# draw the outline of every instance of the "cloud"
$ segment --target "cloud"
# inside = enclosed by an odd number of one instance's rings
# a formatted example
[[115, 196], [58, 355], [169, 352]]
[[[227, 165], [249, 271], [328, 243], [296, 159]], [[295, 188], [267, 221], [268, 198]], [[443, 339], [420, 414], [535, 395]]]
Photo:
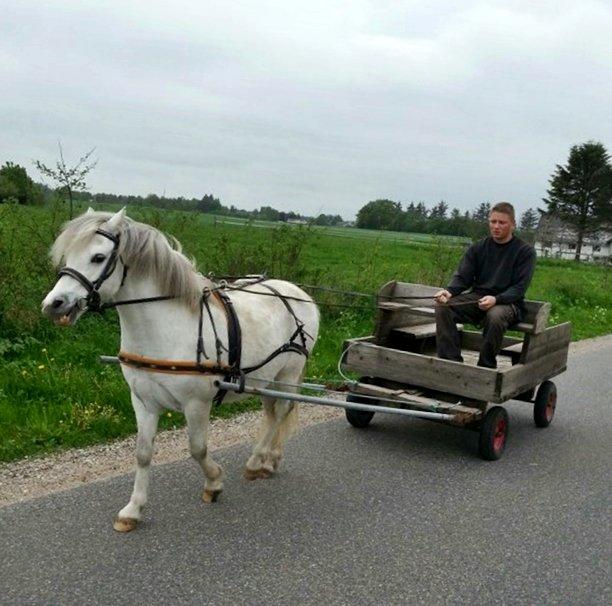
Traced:
[[612, 129], [609, 123], [612, 8], [605, 2], [423, 2], [237, 2], [177, 2], [38, 3], [23, 1], [11, 7], [0, 26], [0, 80], [4, 89], [0, 123], [2, 157], [26, 164], [34, 157], [51, 162], [59, 139], [73, 157], [96, 145], [101, 161], [89, 180], [95, 191], [196, 196], [212, 191], [227, 203], [249, 208], [263, 204], [315, 213], [322, 207], [351, 217], [369, 198], [385, 196], [404, 201], [419, 199], [432, 203], [443, 197], [452, 205], [467, 209], [484, 200], [511, 199], [521, 208], [538, 205], [555, 163], [563, 162], [571, 145], [592, 138], [608, 144]]

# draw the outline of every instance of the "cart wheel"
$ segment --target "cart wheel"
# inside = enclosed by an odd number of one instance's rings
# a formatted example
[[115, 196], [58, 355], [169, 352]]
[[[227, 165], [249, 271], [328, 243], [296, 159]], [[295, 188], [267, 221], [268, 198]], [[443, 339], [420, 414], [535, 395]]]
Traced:
[[549, 426], [553, 419], [555, 413], [557, 398], [557, 392], [555, 384], [551, 381], [544, 381], [540, 386], [537, 392], [534, 407], [534, 421], [536, 426], [542, 428]]
[[479, 440], [479, 453], [484, 460], [498, 460], [502, 456], [505, 446], [507, 438], [509, 421], [507, 412], [502, 406], [494, 406], [486, 413], [481, 426]]
[[[370, 411], [365, 411], [353, 409], [345, 409], [346, 417], [348, 421], [353, 427], [360, 428], [367, 428], [375, 413]], [[349, 394], [346, 399], [347, 402], [351, 402], [375, 404], [375, 400], [361, 398], [354, 394]]]

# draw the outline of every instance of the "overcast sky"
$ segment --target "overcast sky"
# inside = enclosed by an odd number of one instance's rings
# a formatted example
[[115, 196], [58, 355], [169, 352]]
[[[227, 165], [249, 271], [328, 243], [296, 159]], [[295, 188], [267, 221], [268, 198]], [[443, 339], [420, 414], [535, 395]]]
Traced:
[[451, 206], [469, 210], [482, 201], [510, 200], [521, 210], [539, 205], [556, 163], [565, 163], [571, 145], [594, 139], [612, 149], [612, 3], [608, 1], [388, 1], [304, 1], [210, 2], [204, 0], [4, 2], [0, 24], [0, 160], [20, 163], [39, 181], [31, 159], [54, 162], [59, 139], [69, 160], [95, 146], [99, 164], [88, 180], [92, 191], [194, 197], [213, 192], [225, 204], [250, 209], [263, 205], [310, 214], [337, 213], [350, 219], [366, 201], [384, 196], [401, 202], [422, 201], [431, 206], [442, 198]]

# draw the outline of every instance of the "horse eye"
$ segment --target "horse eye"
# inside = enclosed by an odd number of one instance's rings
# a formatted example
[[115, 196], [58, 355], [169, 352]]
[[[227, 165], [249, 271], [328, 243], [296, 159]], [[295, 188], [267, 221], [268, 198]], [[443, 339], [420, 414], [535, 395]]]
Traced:
[[101, 263], [105, 260], [105, 256], [102, 254], [96, 254], [91, 258], [91, 262], [94, 263]]

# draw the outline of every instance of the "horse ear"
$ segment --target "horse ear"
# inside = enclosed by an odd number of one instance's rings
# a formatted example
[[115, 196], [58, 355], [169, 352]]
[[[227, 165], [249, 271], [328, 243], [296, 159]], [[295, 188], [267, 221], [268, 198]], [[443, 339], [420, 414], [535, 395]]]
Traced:
[[108, 221], [108, 225], [110, 228], [118, 231], [125, 218], [126, 212], [126, 208], [124, 207], [112, 216]]

